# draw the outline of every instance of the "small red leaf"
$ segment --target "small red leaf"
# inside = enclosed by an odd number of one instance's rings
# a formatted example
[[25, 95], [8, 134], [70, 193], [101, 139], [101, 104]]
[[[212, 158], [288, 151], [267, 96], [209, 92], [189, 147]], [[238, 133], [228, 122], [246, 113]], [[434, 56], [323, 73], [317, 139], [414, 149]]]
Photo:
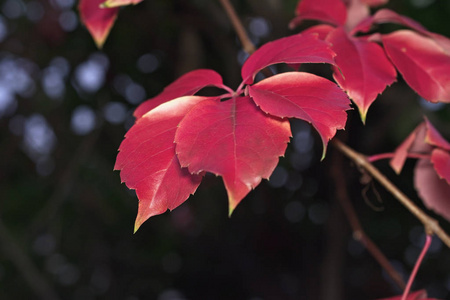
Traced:
[[[420, 159], [416, 165], [415, 170], [414, 183], [419, 195], [423, 201], [426, 207], [434, 211], [445, 218], [450, 222], [450, 184], [444, 179], [440, 178], [436, 172], [435, 167], [438, 165], [433, 166], [428, 160]], [[441, 158], [442, 150], [441, 149], [438, 155], [437, 153], [436, 163], [440, 163], [441, 159], [448, 160], [449, 156], [448, 153]], [[448, 171], [448, 166], [449, 162], [447, 161], [447, 173]]]
[[345, 111], [349, 109], [350, 102], [344, 92], [336, 86], [333, 82], [318, 76], [312, 74], [301, 72], [289, 72], [270, 77], [248, 87], [249, 94], [257, 105], [265, 112], [278, 117], [285, 118], [298, 118], [309, 122], [320, 134], [323, 144], [323, 155], [325, 155], [326, 147], [329, 141], [335, 134], [337, 129], [344, 129], [347, 118], [347, 115]]
[[138, 106], [134, 113], [135, 118], [139, 118], [149, 111], [161, 104], [179, 97], [184, 96], [192, 95], [194, 94], [204, 87], [212, 85], [221, 87], [223, 85], [222, 78], [218, 73], [212, 70], [204, 69], [201, 69], [192, 71], [185, 74], [170, 84], [158, 95], [144, 102]]
[[347, 16], [346, 8], [344, 4], [341, 0], [301, 0], [298, 4], [296, 8], [296, 13], [297, 17], [292, 20], [289, 25], [290, 28], [295, 28], [299, 24], [305, 19], [316, 20], [332, 24], [337, 26], [344, 25], [346, 20]]
[[325, 63], [334, 64], [333, 58], [335, 54], [330, 48], [328, 43], [319, 39], [317, 34], [298, 34], [273, 41], [266, 44], [261, 47], [250, 56], [244, 64], [241, 72], [244, 83], [249, 84], [253, 83], [254, 78], [257, 73], [264, 68], [270, 65], [281, 63], [293, 64], [308, 63]]
[[363, 122], [365, 121], [367, 112], [370, 106], [380, 93], [382, 93], [386, 87], [394, 82], [396, 78], [396, 70], [386, 56], [383, 50], [378, 44], [349, 36], [341, 27], [328, 34], [327, 40], [333, 44], [333, 49], [336, 53], [335, 61], [339, 69], [335, 68], [334, 77], [338, 84], [347, 92], [349, 96], [358, 107]]
[[[441, 179], [445, 179], [446, 180], [448, 185], [450, 185], [450, 153], [438, 148], [432, 151], [431, 160], [438, 175]], [[449, 201], [450, 203], [450, 198]]]
[[427, 128], [427, 132], [424, 141], [430, 145], [434, 146], [450, 151], [450, 143], [445, 140], [441, 135], [429, 121], [426, 117], [425, 119], [425, 123]]
[[238, 97], [225, 101], [205, 101], [195, 106], [185, 117], [179, 125], [175, 138], [177, 155], [182, 166], [188, 168], [190, 172], [195, 174], [204, 171], [222, 176], [228, 194], [230, 214], [244, 197], [259, 184], [262, 178], [269, 178], [278, 162], [278, 157], [284, 154], [291, 133], [289, 122], [267, 115], [257, 108], [249, 97]]
[[114, 23], [118, 13], [118, 8], [100, 8], [100, 6], [105, 0], [80, 0], [79, 5], [80, 16], [82, 21], [85, 25], [93, 38], [98, 48], [102, 48], [103, 45]]
[[102, 7], [116, 7], [120, 6], [131, 5], [131, 4], [135, 5], [143, 1], [144, 0], [109, 0], [105, 1], [103, 0]]
[[163, 213], [168, 209], [171, 210], [183, 203], [197, 188], [201, 180], [201, 175], [191, 175], [187, 169], [181, 167], [175, 154], [175, 148], [174, 139], [178, 124], [187, 112], [193, 107], [202, 101], [207, 102], [210, 98], [194, 96], [187, 96], [165, 103], [139, 119], [136, 123], [127, 133], [124, 140], [120, 146], [114, 170], [121, 170], [121, 180], [131, 189], [135, 189], [139, 200], [139, 207], [135, 225], [135, 232], [149, 217]]
[[433, 102], [450, 102], [450, 56], [445, 53], [443, 49], [430, 38], [418, 34], [409, 30], [400, 30], [382, 37], [384, 47], [390, 59], [402, 75], [407, 83], [420, 95], [427, 100]]

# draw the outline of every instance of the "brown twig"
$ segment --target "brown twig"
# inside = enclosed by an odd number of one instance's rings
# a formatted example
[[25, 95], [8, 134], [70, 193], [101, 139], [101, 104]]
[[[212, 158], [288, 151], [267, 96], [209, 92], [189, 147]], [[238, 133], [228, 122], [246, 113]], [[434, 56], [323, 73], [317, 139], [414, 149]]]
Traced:
[[397, 286], [403, 290], [406, 285], [400, 273], [398, 273], [389, 261], [372, 240], [368, 237], [364, 231], [357, 214], [349, 198], [345, 176], [343, 173], [342, 162], [342, 156], [335, 153], [333, 160], [333, 164], [330, 172], [335, 184], [336, 197], [342, 208], [353, 231], [353, 238], [361, 243], [381, 266], [397, 285]]
[[254, 45], [248, 36], [245, 29], [235, 11], [229, 0], [220, 0], [220, 1], [228, 16], [236, 32], [244, 50], [246, 53], [251, 54], [255, 51], [255, 47]]
[[435, 219], [429, 216], [416, 205], [402, 192], [383, 174], [371, 163], [369, 161], [365, 155], [357, 152], [335, 138], [331, 143], [340, 151], [357, 164], [357, 166], [365, 170], [382, 185], [396, 198], [417, 218], [421, 221], [425, 228], [428, 235], [436, 234], [450, 249], [450, 236], [443, 230]]

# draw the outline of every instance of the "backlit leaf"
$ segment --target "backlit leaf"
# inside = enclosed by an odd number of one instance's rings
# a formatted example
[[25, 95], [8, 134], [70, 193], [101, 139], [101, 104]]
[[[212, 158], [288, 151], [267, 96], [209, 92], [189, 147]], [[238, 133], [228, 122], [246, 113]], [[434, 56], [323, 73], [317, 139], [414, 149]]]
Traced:
[[81, 21], [84, 23], [94, 40], [98, 48], [102, 48], [103, 45], [114, 23], [118, 13], [119, 9], [117, 8], [100, 8], [100, 6], [105, 0], [80, 0], [79, 5], [79, 9]]
[[248, 87], [249, 94], [257, 105], [265, 112], [278, 117], [285, 118], [298, 118], [309, 122], [320, 134], [323, 144], [323, 155], [324, 157], [328, 142], [335, 134], [337, 129], [344, 129], [347, 118], [347, 115], [345, 111], [349, 109], [350, 102], [344, 92], [332, 82], [321, 77], [312, 74], [301, 72], [289, 72], [270, 77]]
[[420, 95], [427, 100], [433, 102], [450, 102], [450, 56], [445, 53], [443, 49], [430, 38], [418, 34], [409, 30], [400, 30], [382, 37], [384, 47], [390, 59], [400, 72], [407, 83]]
[[102, 3], [102, 7], [116, 7], [120, 6], [131, 5], [131, 4], [135, 5], [143, 1], [144, 0], [107, 0]]
[[301, 0], [298, 4], [295, 11], [297, 17], [292, 20], [289, 25], [290, 28], [293, 28], [299, 24], [304, 20], [316, 20], [338, 26], [340, 25], [344, 25], [347, 17], [347, 13], [346, 8], [344, 4], [341, 0]]
[[256, 107], [249, 97], [238, 97], [223, 101], [204, 101], [195, 106], [183, 119], [175, 136], [176, 152], [182, 166], [188, 168], [191, 173], [195, 174], [205, 171], [222, 176], [228, 194], [230, 214], [244, 197], [259, 184], [262, 178], [269, 178], [278, 162], [278, 158], [284, 154], [291, 134], [289, 122], [266, 114]]
[[396, 70], [386, 56], [384, 51], [378, 44], [361, 39], [349, 36], [341, 27], [328, 34], [327, 40], [333, 44], [333, 49], [336, 53], [335, 61], [338, 67], [334, 71], [334, 77], [337, 83], [342, 87], [357, 106], [361, 115], [361, 119], [365, 122], [367, 112], [370, 106], [380, 93], [382, 93], [386, 87], [394, 82], [396, 78]]
[[163, 104], [143, 116], [134, 125], [127, 133], [124, 140], [120, 146], [114, 170], [120, 170], [121, 180], [131, 189], [135, 189], [139, 200], [139, 207], [135, 225], [135, 232], [142, 223], [152, 216], [163, 213], [168, 209], [172, 210], [186, 200], [197, 188], [201, 180], [201, 175], [191, 175], [186, 168], [181, 168], [175, 153], [174, 139], [178, 124], [187, 112], [198, 103], [209, 102], [210, 98], [194, 96], [186, 96]]
[[185, 74], [170, 84], [158, 95], [144, 102], [138, 106], [134, 113], [135, 118], [139, 118], [152, 109], [163, 103], [182, 96], [193, 95], [201, 89], [207, 86], [223, 86], [222, 78], [216, 71], [205, 69], [201, 69], [192, 71]]
[[281, 63], [291, 64], [310, 63], [325, 63], [334, 64], [333, 58], [335, 55], [328, 43], [319, 39], [317, 34], [297, 34], [289, 37], [279, 39], [275, 41], [267, 43], [254, 52], [247, 60], [244, 64], [241, 72], [244, 83], [249, 84], [253, 83], [254, 78], [257, 73], [264, 68], [270, 65]]

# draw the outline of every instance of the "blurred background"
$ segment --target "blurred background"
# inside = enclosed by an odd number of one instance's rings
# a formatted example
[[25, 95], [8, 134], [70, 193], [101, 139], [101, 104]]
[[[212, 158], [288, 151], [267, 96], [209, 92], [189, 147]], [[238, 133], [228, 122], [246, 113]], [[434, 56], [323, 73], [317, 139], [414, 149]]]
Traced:
[[[151, 218], [133, 235], [133, 227], [137, 209], [137, 197], [120, 182], [119, 172], [113, 170], [117, 150], [125, 133], [133, 124], [132, 112], [139, 103], [155, 95], [180, 75], [197, 68], [211, 68], [223, 75], [225, 84], [235, 89], [240, 82], [240, 66], [246, 57], [218, 1], [198, 0], [146, 0], [138, 5], [122, 9], [103, 50], [98, 50], [78, 17], [77, 0], [0, 0], [0, 299], [57, 299], [86, 300], [95, 299], [156, 300], [207, 299], [373, 299], [401, 293], [363, 247], [352, 239], [351, 230], [336, 200], [335, 184], [330, 174], [338, 155], [330, 146], [326, 160], [320, 162], [321, 144], [316, 133], [304, 122], [292, 122], [293, 140], [269, 182], [265, 181], [243, 201], [229, 219], [226, 193], [220, 178], [207, 176], [194, 196], [172, 212]], [[360, 183], [360, 174], [348, 160], [338, 159], [363, 227], [406, 280], [423, 245], [424, 236], [421, 224], [377, 184]], [[450, 139], [450, 108], [443, 105], [431, 105], [420, 99], [399, 79], [369, 110], [366, 127], [362, 125], [356, 112], [350, 111], [347, 131], [338, 133], [349, 145], [366, 154], [390, 152], [421, 122], [424, 113], [446, 138]], [[256, 45], [291, 34], [287, 27], [297, 0], [242, 0], [232, 2]], [[415, 289], [427, 289], [431, 297], [450, 299], [450, 251], [436, 237], [414, 284]], [[396, 0], [389, 7], [420, 22], [431, 30], [450, 37], [450, 0]], [[384, 161], [378, 166], [423, 208], [412, 186], [413, 162], [409, 162], [401, 176], [395, 176]], [[316, 66], [311, 70], [329, 76], [328, 66]], [[449, 223], [437, 216], [448, 233]]]

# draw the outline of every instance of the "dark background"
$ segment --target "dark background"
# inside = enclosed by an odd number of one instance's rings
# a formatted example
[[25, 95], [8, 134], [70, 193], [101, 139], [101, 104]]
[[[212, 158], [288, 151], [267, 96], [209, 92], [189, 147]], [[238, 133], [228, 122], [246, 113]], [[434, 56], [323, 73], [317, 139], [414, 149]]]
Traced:
[[[229, 219], [226, 193], [220, 178], [207, 176], [194, 196], [172, 212], [151, 218], [133, 236], [133, 227], [138, 198], [120, 182], [119, 172], [112, 171], [117, 150], [125, 132], [134, 122], [132, 112], [140, 102], [155, 95], [180, 75], [197, 68], [211, 68], [223, 75], [225, 84], [235, 89], [240, 82], [240, 64], [245, 56], [218, 1], [198, 0], [147, 0], [136, 6], [123, 8], [102, 51], [97, 50], [89, 34], [79, 22], [75, 0], [0, 0], [0, 299], [155, 299], [159, 300], [194, 299], [375, 299], [400, 293], [365, 249], [352, 238], [350, 228], [338, 205], [330, 171], [338, 155], [330, 146], [326, 160], [320, 162], [321, 147], [317, 134], [302, 122], [292, 122], [294, 138], [269, 183], [265, 181], [243, 201]], [[359, 151], [370, 154], [392, 151], [426, 115], [445, 137], [450, 138], [450, 108], [442, 105], [427, 105], [399, 79], [369, 110], [366, 127], [362, 125], [356, 111], [350, 111], [347, 131], [338, 135]], [[378, 184], [372, 184], [364, 198], [359, 173], [349, 161], [343, 160], [342, 166], [354, 204], [366, 231], [407, 280], [425, 238], [421, 224]], [[265, 0], [234, 1], [236, 9], [257, 45], [291, 34], [287, 28], [297, 1]], [[427, 289], [431, 297], [450, 299], [450, 252], [436, 237], [414, 284], [415, 289]], [[433, 31], [450, 36], [450, 2], [445, 0], [391, 1], [390, 7], [417, 20]], [[378, 166], [422, 207], [412, 186], [413, 162], [408, 162], [401, 176], [395, 176], [384, 161]], [[317, 66], [313, 71], [329, 76], [328, 67]], [[437, 217], [449, 233], [449, 222]], [[397, 28], [384, 25], [383, 30]]]

